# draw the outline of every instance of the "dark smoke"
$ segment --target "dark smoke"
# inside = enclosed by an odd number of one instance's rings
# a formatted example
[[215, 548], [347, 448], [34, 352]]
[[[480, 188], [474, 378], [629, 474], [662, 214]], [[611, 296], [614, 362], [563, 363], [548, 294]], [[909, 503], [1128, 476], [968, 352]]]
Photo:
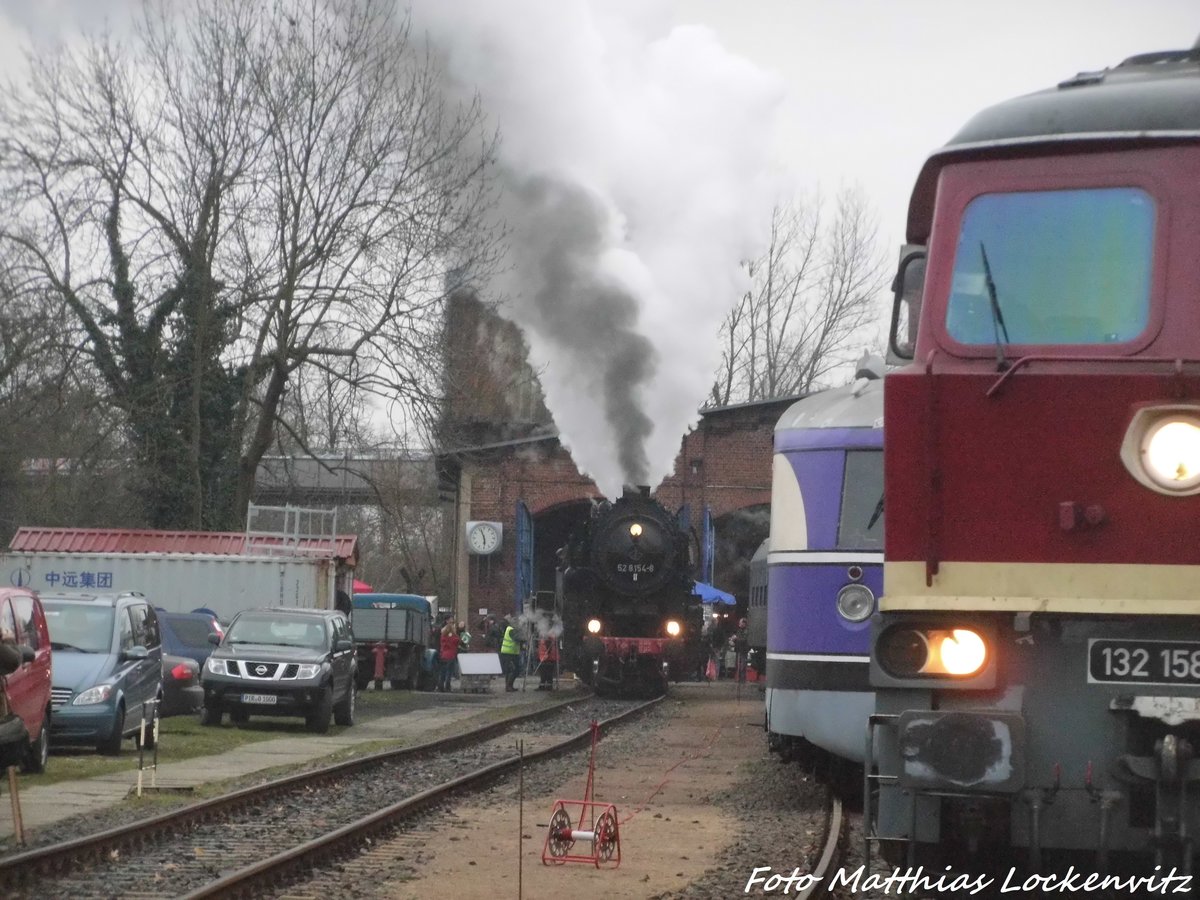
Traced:
[[477, 94], [500, 136], [494, 169], [506, 189], [495, 216], [507, 235], [507, 268], [489, 279], [483, 293], [522, 329], [563, 445], [604, 496], [616, 498], [626, 483], [656, 485], [673, 470], [683, 435], [695, 425], [721, 355], [718, 339], [722, 319], [748, 286], [743, 261], [756, 257], [765, 241], [780, 181], [770, 161], [771, 129], [782, 95], [778, 81], [726, 50], [708, 28], [675, 24], [669, 3], [644, 0], [411, 0], [415, 26], [430, 35], [462, 97]]
[[541, 336], [567, 351], [576, 360], [582, 379], [593, 382], [607, 421], [616, 437], [616, 450], [626, 484], [641, 484], [649, 480], [645, 443], [653, 429], [650, 419], [642, 412], [639, 393], [657, 369], [656, 348], [637, 331], [638, 305], [633, 295], [614, 282], [601, 279], [594, 262], [606, 249], [611, 228], [608, 212], [600, 202], [576, 184], [538, 176], [515, 188], [511, 196], [520, 221], [512, 223], [519, 238], [513, 242], [515, 256], [527, 258], [526, 270], [538, 273], [542, 281], [532, 297], [542, 327], [535, 328]]

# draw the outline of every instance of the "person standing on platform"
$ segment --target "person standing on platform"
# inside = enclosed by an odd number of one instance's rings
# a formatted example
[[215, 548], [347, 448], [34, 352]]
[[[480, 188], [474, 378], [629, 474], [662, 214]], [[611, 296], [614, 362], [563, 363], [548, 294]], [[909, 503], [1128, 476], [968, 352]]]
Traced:
[[455, 671], [460, 640], [455, 623], [450, 619], [442, 630], [440, 638], [439, 667], [439, 678], [437, 690], [443, 692], [450, 692], [452, 679]]
[[540, 640], [538, 649], [539, 657], [539, 671], [540, 681], [537, 691], [554, 691], [554, 679], [557, 673], [557, 666], [559, 658], [558, 639], [554, 636], [546, 636]]
[[457, 632], [460, 640], [459, 653], [466, 653], [471, 651], [471, 645], [472, 637], [467, 628], [465, 621], [460, 621], [457, 626]]
[[519, 671], [519, 665], [521, 646], [518, 636], [517, 629], [511, 617], [505, 619], [502, 639], [499, 652], [502, 670], [505, 676], [505, 690], [509, 692], [515, 691], [515, 681]]

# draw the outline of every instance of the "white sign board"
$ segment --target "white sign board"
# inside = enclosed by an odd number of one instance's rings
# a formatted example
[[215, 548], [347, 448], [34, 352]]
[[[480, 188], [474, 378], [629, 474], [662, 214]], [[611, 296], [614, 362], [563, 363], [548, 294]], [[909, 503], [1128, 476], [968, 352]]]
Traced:
[[456, 656], [462, 676], [481, 675], [501, 675], [502, 671], [498, 653], [467, 653]]

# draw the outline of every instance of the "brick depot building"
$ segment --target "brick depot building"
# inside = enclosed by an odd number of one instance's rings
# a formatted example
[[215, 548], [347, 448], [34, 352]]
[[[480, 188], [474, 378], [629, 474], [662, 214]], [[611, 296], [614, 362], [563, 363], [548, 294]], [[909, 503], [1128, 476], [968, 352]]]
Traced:
[[[438, 467], [443, 494], [454, 498], [455, 571], [454, 615], [473, 624], [483, 613], [504, 614], [514, 611], [518, 598], [555, 589], [556, 553], [573, 529], [586, 520], [598, 492], [593, 482], [581, 474], [551, 429], [544, 433], [459, 448], [440, 454]], [[699, 548], [703, 546], [706, 519], [711, 523], [713, 554], [712, 583], [743, 601], [747, 598], [749, 560], [768, 532], [774, 426], [795, 397], [705, 410], [697, 428], [683, 438], [673, 473], [652, 493], [672, 513], [685, 508]], [[468, 521], [500, 522], [503, 531], [499, 549], [488, 555], [469, 554], [465, 535]]]

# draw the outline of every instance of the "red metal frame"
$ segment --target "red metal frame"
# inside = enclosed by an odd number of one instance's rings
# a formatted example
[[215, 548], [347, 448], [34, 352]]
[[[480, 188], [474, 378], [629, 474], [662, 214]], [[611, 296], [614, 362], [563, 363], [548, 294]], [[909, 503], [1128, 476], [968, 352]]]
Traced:
[[666, 646], [677, 640], [672, 638], [613, 637], [601, 637], [600, 641], [606, 652], [613, 655], [624, 657], [635, 651], [639, 655], [661, 656], [665, 651]]
[[[594, 719], [591, 723], [592, 744], [584, 800], [556, 800], [551, 812], [550, 823], [542, 853], [543, 865], [559, 865], [567, 863], [591, 863], [598, 869], [603, 865], [614, 868], [619, 867], [621, 861], [619, 820], [615, 805], [593, 800], [596, 747], [599, 739], [599, 724]], [[590, 843], [591, 851], [587, 854], [571, 852], [577, 842]], [[587, 821], [589, 828], [579, 827]]]

